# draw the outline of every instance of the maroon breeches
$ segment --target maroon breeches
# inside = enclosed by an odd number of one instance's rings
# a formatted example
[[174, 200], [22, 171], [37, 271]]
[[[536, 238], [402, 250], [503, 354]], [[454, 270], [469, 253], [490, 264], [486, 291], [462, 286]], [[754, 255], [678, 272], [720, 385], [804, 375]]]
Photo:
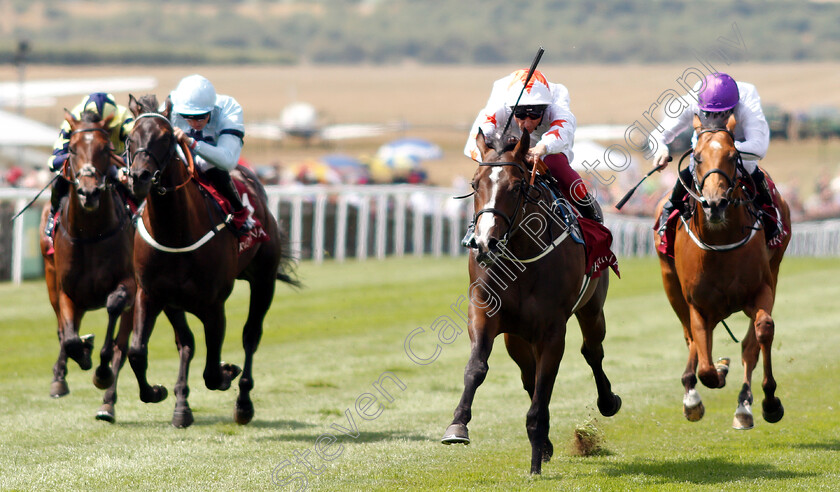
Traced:
[[544, 156], [543, 160], [552, 176], [559, 182], [562, 191], [567, 199], [575, 203], [586, 203], [586, 198], [588, 191], [580, 175], [571, 167], [565, 154], [559, 153]]

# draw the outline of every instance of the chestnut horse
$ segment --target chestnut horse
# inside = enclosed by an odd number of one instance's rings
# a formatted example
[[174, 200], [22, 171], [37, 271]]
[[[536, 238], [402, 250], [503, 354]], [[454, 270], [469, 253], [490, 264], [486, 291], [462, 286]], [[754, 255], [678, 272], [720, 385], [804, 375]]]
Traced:
[[[134, 228], [124, 201], [114, 188], [110, 172], [115, 160], [107, 128], [112, 117], [102, 121], [96, 113], [84, 112], [78, 121], [68, 112], [65, 116], [71, 128], [68, 147], [69, 155], [59, 178], [69, 181], [69, 192], [57, 214], [54, 238], [51, 242], [43, 232], [49, 209], [48, 203], [42, 211], [40, 245], [45, 264], [45, 275], [49, 298], [57, 317], [60, 352], [53, 369], [54, 375], [50, 393], [55, 398], [69, 394], [66, 378], [68, 357], [77, 362], [84, 371], [91, 368], [92, 335], [79, 338], [79, 326], [86, 311], [106, 307], [108, 315], [107, 331], [100, 355], [100, 363], [93, 376], [95, 386], [106, 391], [102, 405], [96, 417], [113, 423], [116, 394], [117, 375], [124, 362], [133, 316], [133, 306], [136, 287], [132, 259]], [[114, 331], [118, 317], [120, 321], [119, 333], [114, 340]], [[47, 254], [52, 243], [55, 252]]]
[[158, 104], [155, 96], [145, 96], [139, 102], [131, 95], [129, 107], [137, 119], [127, 141], [131, 187], [136, 197], [146, 197], [145, 206], [138, 220], [134, 259], [138, 285], [135, 306], [134, 334], [129, 352], [129, 359], [139, 383], [141, 401], [158, 402], [167, 397], [164, 386], [150, 386], [146, 379], [148, 344], [158, 314], [163, 310], [172, 323], [181, 366], [175, 388], [176, 400], [172, 423], [176, 428], [192, 425], [193, 415], [188, 403], [188, 369], [195, 350], [194, 337], [186, 322], [185, 311], [194, 314], [204, 325], [207, 352], [204, 374], [205, 387], [214, 390], [227, 390], [241, 370], [236, 366], [220, 362], [226, 325], [224, 306], [237, 278], [248, 280], [251, 290], [249, 314], [242, 335], [245, 357], [234, 414], [236, 422], [246, 425], [253, 418], [254, 408], [249, 394], [254, 385], [252, 371], [253, 357], [261, 337], [263, 321], [273, 299], [276, 279], [297, 285], [283, 270], [289, 264], [283, 250], [283, 237], [275, 220], [268, 211], [265, 191], [253, 173], [241, 166], [230, 174], [247, 185], [250, 203], [268, 238], [241, 253], [239, 238], [222, 224], [225, 217], [202, 191], [175, 149], [177, 145], [169, 119], [172, 105], [168, 99], [164, 112], [157, 113]]
[[543, 461], [548, 462], [554, 451], [549, 437], [549, 404], [559, 365], [564, 353], [567, 320], [573, 315], [577, 317], [583, 336], [582, 354], [594, 373], [600, 412], [606, 416], [613, 416], [621, 407], [621, 399], [611, 391], [611, 385], [602, 368], [605, 321], [603, 308], [608, 289], [608, 274], [592, 279], [587, 286], [586, 255], [583, 245], [567, 239], [570, 231], [554, 217], [549, 217], [552, 200], [543, 188], [529, 184], [531, 177], [525, 158], [529, 147], [529, 135], [525, 132], [520, 141], [508, 144], [500, 152], [490, 147], [481, 133], [476, 140], [483, 159], [473, 178], [476, 242], [469, 255], [470, 293], [469, 318], [470, 356], [464, 372], [464, 392], [442, 440], [446, 444], [470, 442], [467, 425], [471, 419], [471, 408], [475, 393], [488, 371], [488, 360], [496, 337], [503, 332], [508, 353], [521, 369], [521, 381], [531, 400], [525, 424], [531, 445], [531, 473], [539, 475]]
[[[774, 303], [779, 267], [790, 239], [789, 233], [779, 248], [769, 249], [755, 209], [736, 177], [740, 156], [734, 144], [733, 129], [736, 121], [731, 117], [724, 128], [702, 128], [699, 118], [695, 117], [694, 127], [698, 137], [694, 151], [694, 185], [686, 183], [693, 202], [694, 216], [677, 224], [673, 258], [659, 252], [662, 277], [667, 296], [682, 325], [688, 349], [688, 362], [681, 379], [684, 386], [684, 414], [689, 421], [700, 421], [705, 411], [701, 398], [695, 388], [698, 376], [703, 384], [710, 388], [723, 388], [728, 370], [728, 358], [715, 364], [712, 359], [713, 328], [732, 313], [743, 311], [750, 319], [746, 335], [741, 343], [744, 378], [733, 423], [735, 429], [753, 428], [751, 379], [761, 351], [764, 371], [762, 413], [765, 420], [774, 424], [783, 417], [784, 409], [776, 394], [776, 382], [772, 373], [771, 348], [774, 337], [774, 322], [771, 314]], [[784, 225], [790, 223], [789, 209], [782, 197], [776, 193]], [[656, 245], [660, 243], [659, 235], [655, 233]]]

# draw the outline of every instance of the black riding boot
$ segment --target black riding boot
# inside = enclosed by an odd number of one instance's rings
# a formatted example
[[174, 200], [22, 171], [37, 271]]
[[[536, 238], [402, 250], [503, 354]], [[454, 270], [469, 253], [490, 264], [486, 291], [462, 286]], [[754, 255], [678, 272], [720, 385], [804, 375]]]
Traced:
[[756, 166], [756, 170], [750, 174], [756, 188], [756, 194], [754, 202], [764, 213], [761, 214], [762, 222], [764, 226], [766, 239], [770, 239], [776, 236], [779, 232], [779, 230], [775, 215], [775, 208], [773, 204], [773, 200], [764, 173]]
[[[216, 168], [211, 168], [203, 172], [219, 192], [230, 202], [233, 211], [232, 215], [237, 216], [247, 213], [237, 190], [229, 173], [223, 170]], [[247, 217], [240, 228], [234, 232], [241, 236], [247, 234], [255, 225], [252, 218]]]
[[235, 214], [244, 207], [238, 192], [229, 173], [219, 168], [211, 168], [203, 172], [205, 175], [223, 197], [229, 201]]
[[58, 211], [62, 200], [69, 193], [69, 183], [61, 177], [58, 177], [53, 183], [51, 190], [50, 209], [46, 222], [44, 232], [47, 237], [52, 237], [55, 225], [55, 215]]
[[684, 215], [686, 213], [684, 200], [687, 195], [687, 191], [683, 185], [683, 181], [689, 182], [693, 179], [692, 174], [689, 168], [685, 168], [679, 173], [682, 179], [678, 179], [675, 184], [668, 201], [664, 204], [657, 229], [661, 237], [664, 233], [667, 221], [675, 209]]
[[581, 201], [575, 200], [575, 205], [582, 216], [600, 223], [603, 223], [603, 218], [600, 206], [595, 199], [589, 192]]

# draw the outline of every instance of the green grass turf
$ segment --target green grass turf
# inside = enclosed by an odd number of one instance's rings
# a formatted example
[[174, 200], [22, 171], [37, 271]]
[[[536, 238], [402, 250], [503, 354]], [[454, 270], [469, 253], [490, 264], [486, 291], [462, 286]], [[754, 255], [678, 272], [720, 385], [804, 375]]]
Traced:
[[[598, 415], [593, 377], [579, 353], [581, 335], [572, 322], [551, 405], [551, 434], [556, 454], [539, 477], [528, 476], [530, 450], [524, 426], [529, 401], [500, 339], [490, 359], [490, 370], [474, 401], [470, 446], [443, 446], [439, 442], [460, 396], [469, 343], [465, 331], [451, 345], [442, 344], [438, 358], [426, 365], [415, 364], [406, 354], [403, 342], [414, 329], [421, 328], [411, 347], [418, 357], [429, 357], [436, 344], [431, 328], [436, 319], [453, 314], [450, 307], [467, 290], [465, 258], [426, 258], [300, 266], [305, 288], [298, 292], [279, 284], [255, 364], [255, 421], [240, 427], [231, 420], [237, 385], [227, 392], [211, 392], [203, 386], [204, 338], [197, 319], [189, 317], [198, 345], [192, 367], [190, 400], [197, 422], [187, 430], [170, 427], [174, 396], [157, 405], [138, 402], [136, 381], [127, 363], [120, 377], [116, 425], [93, 420], [103, 394], [73, 362], [68, 363], [71, 394], [55, 401], [48, 396], [52, 365], [58, 352], [54, 320], [43, 282], [0, 286], [0, 490], [293, 490], [304, 485], [312, 490], [821, 490], [838, 490], [840, 454], [840, 333], [834, 320], [840, 313], [840, 259], [788, 259], [783, 262], [775, 315], [774, 370], [786, 414], [780, 424], [767, 424], [760, 417], [762, 369], [754, 373], [756, 428], [747, 432], [730, 428], [741, 378], [739, 348], [721, 328], [715, 331], [714, 355], [733, 358], [728, 385], [719, 391], [698, 387], [707, 409], [704, 420], [692, 424], [682, 417], [680, 378], [687, 356], [680, 327], [663, 294], [656, 260], [622, 260], [622, 280], [613, 279], [607, 305], [606, 371], [624, 406], [612, 419]], [[150, 344], [149, 381], [172, 388], [178, 370], [172, 330], [162, 316]], [[222, 358], [242, 364], [241, 327], [247, 311], [247, 284], [240, 283], [228, 303], [228, 334]], [[592, 417], [604, 432], [606, 452], [596, 456], [576, 457], [570, 451], [572, 430]], [[101, 310], [87, 315], [80, 331], [97, 333], [97, 351], [104, 336], [105, 314]], [[371, 385], [389, 371], [404, 385], [404, 390], [387, 380], [382, 387], [394, 401], [389, 401]], [[747, 318], [738, 314], [729, 323], [738, 338], [743, 335]], [[366, 393], [378, 398], [365, 420], [355, 406], [365, 404]], [[325, 461], [316, 454], [315, 446], [331, 458]], [[290, 482], [280, 488], [271, 479]]]

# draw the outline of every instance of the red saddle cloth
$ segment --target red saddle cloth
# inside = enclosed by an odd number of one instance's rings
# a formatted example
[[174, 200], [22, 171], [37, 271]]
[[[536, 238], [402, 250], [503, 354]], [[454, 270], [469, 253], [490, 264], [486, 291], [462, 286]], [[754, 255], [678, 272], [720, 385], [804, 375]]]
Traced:
[[[765, 172], [765, 176], [773, 201], [773, 206], [763, 207], [763, 211], [770, 216], [775, 218], [778, 225], [778, 232], [774, 237], [766, 238], [767, 247], [771, 249], [780, 247], [783, 243], [784, 238], [790, 234], [791, 228], [790, 221], [784, 221], [779, 206], [779, 195], [775, 184]], [[675, 210], [671, 213], [666, 222], [665, 233], [662, 237], [657, 249], [661, 253], [673, 257], [674, 252], [673, 249], [676, 231], [676, 225], [679, 218], [679, 212]], [[659, 218], [656, 217], [653, 227], [654, 231], [658, 229]]]
[[583, 217], [578, 217], [578, 219], [584, 239], [587, 260], [586, 271], [591, 273], [592, 278], [598, 278], [607, 267], [612, 269], [616, 275], [620, 278], [617, 258], [611, 250], [612, 239], [612, 235], [609, 229], [599, 222]]
[[238, 236], [239, 242], [239, 254], [243, 253], [258, 243], [264, 242], [269, 240], [269, 236], [265, 231], [260, 220], [252, 213], [254, 209], [250, 206], [249, 199], [248, 190], [245, 184], [235, 179], [232, 179], [245, 207], [238, 214], [233, 214], [233, 210], [230, 204], [202, 174], [196, 173], [196, 180], [213, 198], [218, 204], [224, 213], [230, 216], [228, 224], [234, 231], [238, 231], [245, 223], [249, 217], [253, 220], [255, 225], [248, 233]]

